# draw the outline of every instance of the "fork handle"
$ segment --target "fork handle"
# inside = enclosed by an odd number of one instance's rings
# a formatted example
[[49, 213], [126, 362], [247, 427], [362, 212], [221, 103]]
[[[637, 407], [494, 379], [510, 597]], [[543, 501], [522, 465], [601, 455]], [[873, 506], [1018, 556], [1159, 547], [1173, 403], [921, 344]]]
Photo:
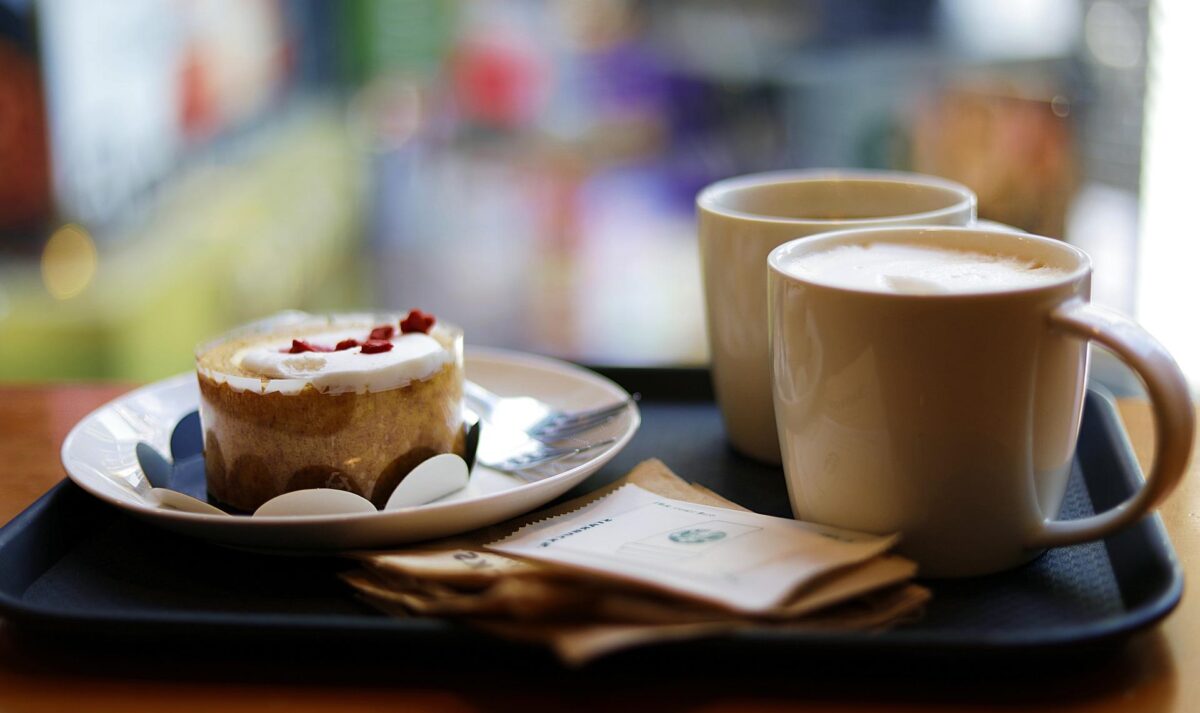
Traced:
[[465, 398], [475, 403], [479, 408], [473, 409], [483, 418], [487, 419], [492, 413], [499, 402], [500, 397], [474, 382], [469, 380], [464, 380], [464, 394]]

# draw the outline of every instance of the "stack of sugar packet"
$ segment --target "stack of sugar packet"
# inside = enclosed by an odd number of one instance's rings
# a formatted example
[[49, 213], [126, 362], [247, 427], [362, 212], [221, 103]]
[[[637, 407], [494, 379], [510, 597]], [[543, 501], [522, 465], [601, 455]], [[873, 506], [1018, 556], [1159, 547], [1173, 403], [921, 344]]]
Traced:
[[845, 630], [879, 628], [916, 613], [929, 597], [929, 591], [910, 582], [917, 568], [913, 562], [887, 553], [897, 538], [866, 535], [753, 513], [700, 486], [683, 481], [658, 460], [648, 460], [614, 484], [567, 503], [488, 528], [402, 550], [351, 553], [363, 566], [342, 576], [370, 603], [395, 616], [431, 616], [457, 619], [507, 638], [549, 645], [566, 663], [577, 665], [618, 650], [655, 642], [707, 636], [754, 627], [784, 627], [796, 630]]

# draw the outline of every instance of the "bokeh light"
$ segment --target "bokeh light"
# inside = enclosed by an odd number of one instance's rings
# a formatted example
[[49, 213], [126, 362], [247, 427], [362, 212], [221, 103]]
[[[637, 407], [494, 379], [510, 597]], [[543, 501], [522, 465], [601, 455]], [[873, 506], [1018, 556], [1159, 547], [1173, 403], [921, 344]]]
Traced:
[[96, 246], [90, 234], [78, 224], [67, 224], [55, 231], [46, 243], [42, 251], [41, 268], [43, 283], [50, 295], [56, 299], [65, 300], [79, 296], [89, 287], [96, 273], [98, 261]]

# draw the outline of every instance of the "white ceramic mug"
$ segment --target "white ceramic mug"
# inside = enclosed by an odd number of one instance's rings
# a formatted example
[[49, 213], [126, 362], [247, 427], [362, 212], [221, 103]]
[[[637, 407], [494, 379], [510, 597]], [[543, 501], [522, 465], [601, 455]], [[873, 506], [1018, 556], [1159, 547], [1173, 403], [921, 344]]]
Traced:
[[[790, 499], [796, 518], [864, 531], [902, 533], [900, 551], [916, 559], [925, 576], [964, 576], [997, 571], [1020, 564], [1046, 548], [1098, 539], [1144, 516], [1173, 489], [1185, 471], [1194, 432], [1194, 414], [1186, 380], [1169, 354], [1146, 332], [1126, 318], [1089, 302], [1091, 261], [1085, 253], [1061, 241], [1000, 230], [931, 227], [839, 231], [787, 243], [769, 254], [770, 323], [775, 411]], [[1113, 510], [1077, 520], [1056, 521], [1067, 483], [1081, 418], [1090, 339], [1119, 354], [1146, 382], [1157, 427], [1155, 462], [1142, 490]], [[908, 294], [841, 286], [822, 281], [819, 263], [815, 274], [797, 270], [798, 260], [841, 246], [861, 246], [890, 243], [973, 251], [1049, 266], [1055, 270], [1043, 283], [976, 293]]]
[[705, 297], [706, 319], [715, 393], [730, 443], [741, 453], [769, 463], [780, 463], [771, 395], [766, 302], [766, 258], [772, 249], [793, 238], [844, 228], [886, 225], [965, 225], [975, 220], [976, 196], [965, 186], [939, 178], [899, 172], [814, 170], [763, 173], [722, 180], [707, 187], [697, 195], [699, 241]]

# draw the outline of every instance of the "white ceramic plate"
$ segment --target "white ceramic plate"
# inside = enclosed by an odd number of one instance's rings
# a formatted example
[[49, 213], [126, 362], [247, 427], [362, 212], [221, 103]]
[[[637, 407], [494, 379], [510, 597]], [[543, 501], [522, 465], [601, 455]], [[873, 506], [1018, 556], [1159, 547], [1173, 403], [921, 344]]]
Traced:
[[[260, 549], [302, 551], [382, 547], [456, 534], [506, 520], [545, 504], [587, 478], [615, 456], [631, 440], [641, 421], [635, 405], [597, 433], [617, 439], [612, 444], [546, 467], [544, 478], [530, 482], [477, 465], [467, 488], [428, 505], [410, 509], [350, 515], [274, 517], [204, 515], [158, 508], [145, 502], [130, 485], [144, 478], [134, 451], [141, 440], [168, 454], [171, 432], [181, 418], [198, 407], [198, 389], [195, 376], [189, 372], [130, 392], [91, 413], [74, 427], [62, 445], [62, 460], [71, 479], [91, 494], [155, 525], [221, 544]], [[576, 410], [606, 405], [628, 397], [628, 393], [613, 382], [583, 368], [549, 358], [501, 350], [468, 348], [465, 357], [466, 377], [503, 396], [531, 395], [561, 409]]]

